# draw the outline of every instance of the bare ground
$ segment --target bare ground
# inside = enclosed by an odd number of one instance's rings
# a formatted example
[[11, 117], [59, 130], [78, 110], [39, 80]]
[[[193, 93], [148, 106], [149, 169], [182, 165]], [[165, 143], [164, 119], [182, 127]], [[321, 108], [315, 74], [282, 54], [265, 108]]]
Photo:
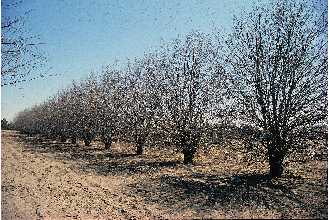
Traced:
[[194, 166], [186, 166], [182, 164], [182, 155], [172, 150], [157, 150], [149, 148], [142, 156], [134, 156], [134, 150], [131, 146], [123, 144], [114, 144], [111, 154], [103, 149], [102, 145], [95, 143], [89, 147], [85, 147], [79, 142], [79, 146], [26, 136], [13, 131], [2, 131], [1, 150], [2, 162], [1, 175], [2, 191], [2, 219], [140, 219], [151, 219], [236, 218], [328, 218], [327, 205], [327, 161], [293, 162], [287, 165], [284, 177], [274, 180], [269, 180], [267, 173], [268, 168], [266, 162], [258, 162], [248, 163], [243, 154], [226, 149], [212, 148], [198, 151]]

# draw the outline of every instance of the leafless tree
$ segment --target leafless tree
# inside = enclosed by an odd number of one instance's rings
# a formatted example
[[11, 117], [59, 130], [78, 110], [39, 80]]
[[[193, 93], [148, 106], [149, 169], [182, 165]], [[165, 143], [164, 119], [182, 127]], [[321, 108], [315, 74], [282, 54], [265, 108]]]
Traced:
[[225, 68], [230, 81], [229, 87], [234, 101], [238, 119], [250, 125], [259, 127], [269, 138], [264, 142], [267, 146], [271, 177], [281, 176], [283, 171], [283, 161], [290, 151], [294, 150], [301, 141], [299, 138], [303, 137], [316, 125], [326, 123], [327, 115], [327, 23], [326, 12], [320, 13], [307, 3], [279, 0], [274, 3], [264, 6], [258, 6], [250, 14], [234, 19], [233, 31], [227, 40], [225, 45]]
[[9, 15], [11, 10], [21, 5], [19, 1], [6, 4], [4, 1], [2, 5], [1, 26], [1, 86], [10, 85], [29, 80], [39, 77], [43, 77], [45, 73], [40, 73], [36, 74], [37, 70], [44, 66], [46, 62], [46, 58], [40, 47], [41, 42], [38, 37], [27, 33], [24, 22], [26, 18], [26, 15], [18, 16], [14, 17]]
[[136, 145], [137, 149], [136, 153], [140, 156], [143, 152], [143, 149], [148, 139], [153, 140], [154, 137], [150, 134], [155, 130], [155, 114], [158, 109], [159, 111], [160, 103], [159, 91], [156, 85], [157, 79], [157, 60], [155, 60], [153, 54], [149, 54], [141, 59], [137, 59], [133, 62], [128, 64], [126, 72], [126, 83], [125, 102], [122, 104], [123, 108], [122, 110], [124, 118], [122, 118], [123, 125], [122, 128], [124, 128], [123, 133], [128, 140]]
[[96, 104], [97, 114], [94, 120], [96, 120], [98, 124], [98, 132], [107, 149], [110, 149], [112, 144], [113, 136], [119, 136], [120, 132], [120, 126], [123, 113], [122, 105], [124, 105], [126, 92], [125, 89], [125, 81], [122, 76], [122, 72], [116, 69], [114, 65], [105, 68], [102, 73], [99, 83], [99, 89], [97, 97], [94, 99], [98, 101]]
[[221, 68], [216, 68], [217, 48], [213, 43], [211, 38], [207, 35], [197, 31], [189, 33], [184, 39], [178, 39], [164, 48], [160, 56], [164, 57], [160, 65], [159, 88], [162, 93], [162, 101], [161, 106], [163, 107], [162, 122], [162, 127], [167, 133], [175, 145], [181, 150], [184, 155], [184, 163], [188, 164], [192, 163], [203, 133], [207, 124], [212, 120], [216, 110], [214, 107], [218, 105], [217, 100], [219, 92], [222, 73]]

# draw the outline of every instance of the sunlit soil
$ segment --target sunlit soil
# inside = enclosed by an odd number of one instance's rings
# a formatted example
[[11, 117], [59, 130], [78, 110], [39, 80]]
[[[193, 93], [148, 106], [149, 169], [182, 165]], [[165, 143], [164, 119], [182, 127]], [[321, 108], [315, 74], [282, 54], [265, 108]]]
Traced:
[[76, 145], [26, 136], [13, 131], [2, 131], [2, 179], [2, 219], [127, 219], [131, 218], [144, 219], [243, 218], [327, 218], [327, 161], [315, 160], [287, 163], [284, 176], [275, 180], [270, 180], [267, 175], [268, 165], [266, 161], [253, 162], [246, 154], [228, 147], [200, 148], [192, 166], [182, 165], [183, 157], [178, 151], [162, 148], [148, 147], [142, 156], [136, 156], [134, 147], [128, 144], [120, 143], [113, 144], [112, 151], [105, 151], [101, 143], [95, 142], [89, 147], [85, 147], [82, 142]]

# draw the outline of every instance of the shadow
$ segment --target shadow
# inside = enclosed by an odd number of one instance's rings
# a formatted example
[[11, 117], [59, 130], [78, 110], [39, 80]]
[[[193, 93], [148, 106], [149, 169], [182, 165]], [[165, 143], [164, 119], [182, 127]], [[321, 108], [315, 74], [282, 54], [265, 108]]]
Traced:
[[135, 157], [139, 155], [132, 153], [124, 153], [118, 154], [108, 153], [104, 155], [107, 156], [105, 157], [116, 159], [131, 157]]
[[[158, 158], [150, 157], [146, 155], [138, 155], [135, 153], [123, 153], [118, 151], [121, 149], [113, 149], [110, 151], [96, 143], [89, 146], [67, 143], [63, 143], [52, 140], [39, 139], [38, 137], [27, 137], [20, 134], [19, 138], [22, 143], [24, 143], [24, 151], [38, 154], [42, 153], [47, 155], [49, 157], [60, 160], [70, 160], [75, 162], [75, 166], [86, 172], [93, 172], [99, 175], [119, 175], [131, 173], [132, 174], [148, 172], [154, 172], [166, 167], [174, 167], [181, 161], [162, 161]], [[135, 148], [131, 150], [135, 151]]]
[[[301, 215], [310, 218], [327, 218], [328, 207], [327, 192], [327, 182], [321, 182], [317, 179], [307, 178], [292, 174], [285, 174], [282, 178], [272, 179], [266, 173], [240, 173], [233, 175], [226, 175], [208, 169], [213, 166], [203, 164], [203, 173], [198, 166], [185, 166], [170, 153], [164, 157], [146, 154], [136, 156], [134, 148], [128, 148], [122, 146], [115, 148], [110, 152], [96, 142], [87, 147], [68, 143], [60, 143], [49, 140], [33, 138], [27, 138], [23, 135], [18, 135], [19, 139], [24, 145], [24, 150], [37, 154], [44, 153], [49, 157], [73, 162], [72, 165], [83, 171], [88, 173], [92, 172], [98, 175], [120, 175], [125, 177], [129, 174], [136, 175], [158, 173], [154, 178], [140, 178], [124, 187], [126, 194], [130, 196], [139, 196], [146, 203], [152, 205], [156, 204], [165, 209], [177, 211], [192, 210], [196, 213], [211, 213], [215, 210], [220, 210], [224, 213], [229, 213], [234, 211], [238, 213], [253, 212], [260, 213], [259, 218], [264, 216], [263, 213], [275, 213], [280, 218], [296, 218]], [[243, 217], [234, 215], [230, 218]], [[171, 170], [163, 170], [169, 168]]]
[[[168, 209], [174, 209], [178, 207], [195, 210], [198, 214], [206, 210], [210, 212], [215, 209], [228, 210], [237, 210], [237, 212], [244, 212], [244, 210], [272, 210], [281, 214], [282, 218], [295, 217], [295, 211], [298, 217], [299, 211], [303, 210], [308, 213], [310, 218], [327, 218], [327, 189], [320, 195], [319, 185], [316, 183], [308, 183], [306, 188], [303, 184], [301, 178], [289, 178], [285, 177], [278, 180], [272, 180], [268, 174], [240, 174], [226, 177], [222, 177], [217, 175], [207, 175], [199, 173], [194, 173], [189, 176], [162, 175], [159, 182], [131, 185], [132, 193], [135, 193], [143, 197], [146, 203], [155, 203], [160, 204]], [[312, 193], [314, 197], [320, 197], [325, 199], [319, 202], [306, 200], [306, 195], [310, 196]]]
[[165, 161], [161, 162], [151, 161], [131, 161], [130, 163], [126, 163], [122, 160], [118, 160], [120, 161], [106, 161], [94, 163], [86, 164], [80, 167], [85, 171], [88, 172], [94, 171], [92, 172], [95, 172], [99, 175], [117, 175], [138, 174], [156, 172], [163, 168], [172, 168], [176, 166], [181, 161]]

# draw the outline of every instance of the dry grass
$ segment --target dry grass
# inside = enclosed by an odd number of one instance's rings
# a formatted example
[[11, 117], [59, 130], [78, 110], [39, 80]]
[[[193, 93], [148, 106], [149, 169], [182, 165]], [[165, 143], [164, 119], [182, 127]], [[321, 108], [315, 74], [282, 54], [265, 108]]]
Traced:
[[200, 150], [197, 155], [194, 166], [187, 166], [182, 164], [182, 155], [173, 150], [148, 148], [143, 156], [135, 156], [131, 145], [120, 143], [115, 143], [111, 153], [105, 151], [98, 142], [89, 147], [84, 147], [80, 142], [78, 147], [68, 143], [63, 144], [48, 140], [39, 140], [35, 138], [30, 138], [12, 131], [2, 131], [2, 215], [4, 219], [127, 219], [131, 218], [142, 219], [240, 218], [327, 218], [327, 161], [309, 161], [304, 163], [296, 162], [288, 164], [284, 177], [272, 181], [267, 177], [268, 165], [262, 161], [253, 163], [249, 162], [244, 154], [229, 148], [225, 149], [213, 148]]

